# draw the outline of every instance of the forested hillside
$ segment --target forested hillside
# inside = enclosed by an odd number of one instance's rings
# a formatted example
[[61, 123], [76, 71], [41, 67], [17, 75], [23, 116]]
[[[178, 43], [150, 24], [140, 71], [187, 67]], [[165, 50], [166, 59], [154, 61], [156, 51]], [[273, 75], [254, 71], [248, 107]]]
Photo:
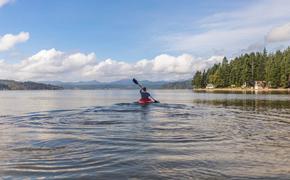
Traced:
[[201, 72], [202, 71], [197, 71], [194, 76], [192, 82], [194, 88], [205, 88], [207, 84], [211, 83], [216, 87], [220, 88], [231, 87], [241, 87], [245, 82], [249, 86], [253, 85], [254, 81], [265, 81], [268, 87], [273, 88], [285, 88], [289, 87], [290, 83], [290, 46], [286, 50], [282, 51], [278, 51], [274, 53], [268, 54], [265, 48], [263, 53], [259, 52], [241, 55], [240, 57], [237, 57], [229, 62], [227, 58], [224, 58], [222, 63], [216, 64], [210, 68]]
[[63, 89], [62, 87], [56, 86], [41, 83], [29, 82], [31, 81], [26, 82], [22, 82], [10, 80], [0, 80], [0, 90], [56, 90]]

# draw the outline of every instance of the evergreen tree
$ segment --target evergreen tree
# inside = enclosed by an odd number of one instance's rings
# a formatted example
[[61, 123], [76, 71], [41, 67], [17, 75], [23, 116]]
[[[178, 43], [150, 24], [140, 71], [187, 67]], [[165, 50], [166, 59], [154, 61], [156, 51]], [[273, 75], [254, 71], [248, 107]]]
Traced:
[[221, 83], [220, 81], [220, 87], [228, 87], [229, 85], [229, 66], [228, 61], [226, 57], [224, 57], [222, 63], [220, 70], [220, 77], [222, 81]]
[[290, 83], [290, 46], [284, 52], [278, 51], [272, 54], [268, 54], [266, 48], [261, 52], [246, 54], [237, 57], [229, 62], [225, 56], [221, 64], [215, 64], [210, 68], [202, 72], [198, 71], [193, 78], [193, 84], [197, 87], [201, 88], [205, 88], [208, 83], [212, 83], [217, 87], [228, 87], [234, 85], [237, 87], [241, 87], [245, 82], [249, 85], [253, 86], [255, 81], [266, 81], [269, 86], [273, 88], [284, 87], [284, 88], [289, 87]]
[[285, 88], [288, 86], [288, 78], [286, 64], [286, 60], [287, 59], [283, 58], [280, 64], [280, 71], [281, 69], [280, 76], [280, 85], [278, 86]]
[[207, 75], [205, 69], [202, 74], [201, 87], [201, 88], [205, 88], [207, 85]]
[[222, 69], [220, 66], [214, 74], [213, 74], [211, 78], [212, 78], [212, 83], [217, 87], [223, 87], [224, 84], [224, 80], [222, 78]]
[[200, 71], [197, 71], [194, 76], [192, 83], [192, 84], [194, 87], [195, 88], [202, 88], [202, 75]]

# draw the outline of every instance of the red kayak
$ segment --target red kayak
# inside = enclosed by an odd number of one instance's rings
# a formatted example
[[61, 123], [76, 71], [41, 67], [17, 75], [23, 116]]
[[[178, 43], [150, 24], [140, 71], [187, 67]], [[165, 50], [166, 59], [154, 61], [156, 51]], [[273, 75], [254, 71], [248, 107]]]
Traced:
[[142, 98], [140, 99], [139, 99], [138, 103], [142, 105], [148, 104], [151, 103], [155, 102], [148, 98]]

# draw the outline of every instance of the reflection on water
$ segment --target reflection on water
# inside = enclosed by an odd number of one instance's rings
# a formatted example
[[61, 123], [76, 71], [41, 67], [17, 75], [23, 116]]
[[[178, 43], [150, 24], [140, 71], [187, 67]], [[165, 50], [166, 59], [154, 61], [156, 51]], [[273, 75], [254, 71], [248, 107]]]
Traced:
[[[62, 96], [56, 92], [48, 97], [41, 93], [35, 96], [35, 104], [42, 102], [51, 105], [54, 101], [54, 110], [34, 112], [34, 106], [28, 105], [26, 111], [30, 108], [33, 109], [30, 113], [4, 113], [0, 118], [0, 172], [1, 178], [21, 179], [28, 178], [73, 178], [126, 179], [130, 178], [145, 179], [188, 179], [192, 178], [203, 179], [246, 179], [250, 178], [269, 179], [290, 179], [290, 120], [289, 95], [279, 95], [207, 94], [195, 94], [189, 91], [154, 91], [155, 95], [164, 103], [141, 106], [136, 103], [131, 103], [135, 97], [135, 91], [123, 92], [119, 96], [114, 92], [107, 92], [97, 91], [102, 95], [95, 95], [96, 91], [80, 92], [80, 96], [73, 98], [69, 90], [68, 94]], [[34, 96], [25, 94], [23, 98], [29, 102]], [[89, 105], [90, 101], [88, 97], [95, 100], [95, 105]], [[81, 108], [77, 108], [77, 99], [84, 98], [79, 104]], [[68, 108], [69, 103], [73, 103], [72, 108]], [[106, 100], [108, 105], [101, 105]], [[59, 100], [52, 97], [60, 97]], [[6, 95], [6, 102], [9, 101]]]
[[286, 109], [290, 109], [290, 105], [289, 101], [275, 100], [271, 100], [247, 99], [241, 100], [243, 99], [239, 99], [221, 100], [203, 100], [199, 99], [197, 100], [193, 100], [193, 103], [200, 104], [205, 104], [209, 105], [226, 107], [230, 107], [234, 108], [235, 107], [239, 108], [256, 110], [263, 109], [281, 109], [285, 108]]
[[215, 90], [210, 90], [206, 89], [204, 90], [198, 90], [193, 92], [198, 93], [206, 93], [223, 94], [264, 94], [268, 95], [271, 94], [275, 95], [280, 94], [290, 94], [290, 89], [274, 90], [276, 89], [268, 90], [238, 90], [234, 90], [234, 89], [230, 91], [228, 90], [221, 90], [223, 89]]

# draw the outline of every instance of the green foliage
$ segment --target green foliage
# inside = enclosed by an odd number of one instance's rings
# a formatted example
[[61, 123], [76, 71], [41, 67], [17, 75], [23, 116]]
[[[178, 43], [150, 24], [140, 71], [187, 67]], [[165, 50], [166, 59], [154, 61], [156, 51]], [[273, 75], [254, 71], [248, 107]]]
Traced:
[[290, 86], [290, 47], [282, 52], [278, 51], [272, 54], [268, 54], [265, 48], [262, 53], [260, 52], [241, 55], [240, 57], [237, 57], [229, 62], [226, 57], [223, 59], [222, 63], [216, 64], [202, 73], [198, 70], [195, 74], [192, 81], [194, 88], [205, 88], [207, 84], [211, 83], [218, 87], [222, 88], [229, 87], [233, 85], [236, 87], [241, 87], [245, 83], [249, 86], [253, 86], [255, 81], [266, 81], [269, 87], [276, 88], [283, 87], [281, 88], [286, 88]]
[[194, 87], [195, 88], [202, 88], [202, 73], [199, 71], [197, 71], [194, 76], [193, 81], [192, 79], [192, 84]]

